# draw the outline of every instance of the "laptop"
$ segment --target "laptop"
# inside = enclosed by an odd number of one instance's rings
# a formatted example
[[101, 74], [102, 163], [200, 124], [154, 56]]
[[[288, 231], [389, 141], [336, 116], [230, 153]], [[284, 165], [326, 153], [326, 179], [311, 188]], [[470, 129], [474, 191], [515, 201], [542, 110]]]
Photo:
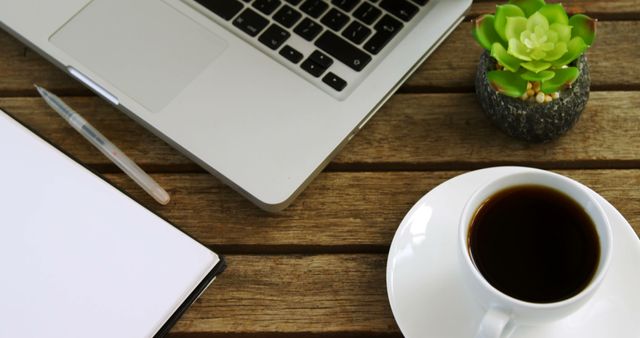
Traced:
[[470, 5], [471, 0], [63, 0], [51, 1], [29, 0], [0, 0], [0, 26], [43, 55], [115, 106], [265, 210], [278, 211], [289, 205], [293, 200], [372, 116], [401, 84], [457, 25]]

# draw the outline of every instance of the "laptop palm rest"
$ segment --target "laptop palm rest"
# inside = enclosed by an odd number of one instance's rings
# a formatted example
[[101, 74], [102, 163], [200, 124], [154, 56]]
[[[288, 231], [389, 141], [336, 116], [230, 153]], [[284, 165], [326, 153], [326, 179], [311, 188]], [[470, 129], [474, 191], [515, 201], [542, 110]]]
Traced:
[[[164, 2], [155, 0], [94, 0], [51, 36], [50, 41], [56, 46], [76, 60], [84, 67], [121, 91], [149, 110], [155, 112], [160, 111], [224, 51], [227, 45], [226, 41], [179, 12]], [[78, 65], [68, 65], [77, 68]]]

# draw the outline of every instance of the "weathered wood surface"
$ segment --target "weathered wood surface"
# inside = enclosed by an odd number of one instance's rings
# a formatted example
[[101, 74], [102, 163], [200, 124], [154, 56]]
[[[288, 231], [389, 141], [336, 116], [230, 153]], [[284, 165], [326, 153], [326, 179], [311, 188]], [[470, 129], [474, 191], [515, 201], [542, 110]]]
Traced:
[[[337, 157], [331, 166], [331, 170], [362, 168], [366, 170], [397, 169], [401, 170], [468, 169], [503, 164], [516, 164], [552, 168], [623, 168], [640, 167], [640, 100], [640, 91], [624, 92], [593, 92], [587, 108], [575, 127], [564, 137], [552, 143], [534, 145], [518, 142], [502, 134], [483, 115], [474, 95], [470, 93], [404, 94], [394, 96]], [[100, 99], [91, 97], [68, 98], [69, 103], [85, 114], [87, 119], [111, 138], [128, 154], [148, 170], [162, 172], [203, 171], [186, 158]], [[108, 160], [98, 153], [38, 98], [0, 98], [0, 106], [82, 161], [94, 165], [99, 169], [115, 170]]]
[[[292, 205], [280, 214], [269, 214], [258, 209], [208, 174], [157, 174], [153, 176], [171, 193], [172, 201], [167, 207], [159, 206], [123, 174], [108, 174], [107, 178], [145, 204], [205, 244], [224, 252], [245, 253], [364, 252], [386, 252], [397, 227], [405, 214], [418, 199], [437, 185], [463, 172], [436, 171], [432, 172], [336, 172], [322, 173]], [[627, 170], [561, 170], [557, 172], [573, 178], [591, 187], [615, 205], [634, 227], [636, 232], [640, 234], [640, 169]]]
[[[587, 184], [617, 207], [640, 235], [640, 55], [640, 0], [599, 1], [563, 0], [570, 12], [585, 12], [599, 19], [598, 41], [589, 52], [593, 91], [587, 107], [579, 122], [566, 136], [554, 142], [538, 145], [524, 144], [504, 136], [484, 118], [472, 92], [476, 63], [481, 50], [472, 40], [470, 19], [493, 10], [496, 1], [474, 2], [467, 19], [366, 126], [288, 209], [279, 214], [266, 214], [103, 101], [6, 33], [0, 31], [0, 106], [52, 142], [107, 178], [127, 193], [218, 252], [228, 255], [229, 268], [175, 326], [171, 337], [401, 337], [388, 305], [385, 282], [386, 254], [398, 224], [414, 202], [437, 185], [468, 170], [497, 165], [527, 165], [550, 169]], [[166, 207], [159, 206], [45, 106], [32, 88], [35, 81], [63, 96], [171, 192], [172, 202]]]
[[325, 336], [329, 335], [348, 336], [359, 334], [364, 337], [379, 334], [400, 336], [387, 301], [385, 281], [386, 256], [381, 254], [340, 255], [263, 255], [259, 256], [233, 255], [228, 257], [229, 268], [193, 306], [173, 329], [175, 335], [201, 334], [225, 336], [252, 334], [261, 337], [270, 337], [269, 333], [282, 333]]

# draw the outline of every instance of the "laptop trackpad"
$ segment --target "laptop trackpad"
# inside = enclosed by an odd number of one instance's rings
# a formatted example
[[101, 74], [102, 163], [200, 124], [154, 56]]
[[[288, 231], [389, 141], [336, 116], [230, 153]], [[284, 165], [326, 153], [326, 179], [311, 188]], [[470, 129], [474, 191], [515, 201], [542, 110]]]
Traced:
[[228, 46], [224, 40], [162, 1], [152, 0], [94, 0], [53, 35], [49, 40], [55, 45], [95, 73], [151, 111], [156, 112], [160, 111]]

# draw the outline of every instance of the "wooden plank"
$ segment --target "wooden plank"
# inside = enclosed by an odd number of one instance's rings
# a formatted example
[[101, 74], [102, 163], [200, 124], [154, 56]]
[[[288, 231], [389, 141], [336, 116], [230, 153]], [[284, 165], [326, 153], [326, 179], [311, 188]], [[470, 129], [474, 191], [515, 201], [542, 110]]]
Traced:
[[[600, 20], [625, 19], [640, 19], [640, 0], [634, 0], [599, 1], [589, 0], [565, 0], [561, 1], [553, 0], [546, 3], [554, 3], [561, 2], [569, 13], [586, 13], [591, 16]], [[474, 18], [483, 14], [495, 12], [495, 5], [506, 3], [506, 1], [489, 1], [483, 0], [481, 1], [475, 1], [469, 11], [467, 17]]]
[[335, 159], [334, 163], [393, 164], [403, 164], [414, 163], [417, 168], [475, 167], [490, 164], [514, 163], [548, 167], [602, 167], [624, 165], [638, 167], [640, 157], [640, 134], [637, 129], [640, 116], [640, 92], [594, 92], [583, 114], [572, 130], [556, 141], [544, 144], [530, 144], [514, 140], [495, 128], [483, 114], [475, 96], [471, 94], [402, 95], [394, 97], [370, 122]]
[[[640, 167], [640, 137], [638, 119], [640, 115], [640, 92], [594, 92], [582, 117], [569, 133], [555, 142], [537, 145], [526, 144], [505, 136], [484, 117], [473, 94], [404, 94], [394, 96], [337, 157], [331, 166], [334, 170], [363, 168], [368, 169], [466, 169], [498, 164], [525, 164], [550, 168], [575, 168], [586, 167], [601, 168]], [[182, 171], [203, 172], [197, 166], [157, 138], [98, 98], [69, 98], [69, 103], [83, 113], [87, 119], [146, 169], [159, 172], [173, 172]], [[113, 166], [55, 114], [39, 98], [0, 99], [0, 106], [82, 161], [102, 170], [115, 170]]]
[[[640, 49], [635, 47], [640, 45], [640, 37], [635, 32], [640, 31], [640, 21], [604, 21], [599, 23], [598, 37], [595, 44], [589, 52], [593, 86], [600, 89], [617, 88], [640, 88], [640, 67], [637, 67], [637, 61], [640, 57]], [[477, 62], [482, 49], [474, 42], [470, 33], [471, 23], [465, 22], [453, 32], [451, 36], [433, 54], [409, 80], [402, 91], [472, 91]], [[32, 96], [36, 94], [31, 85], [36, 82], [60, 94], [88, 95], [89, 91], [6, 33], [2, 31], [0, 37], [0, 95], [9, 96]]]
[[[157, 204], [130, 180], [120, 174], [111, 174], [107, 176], [111, 181], [203, 243], [226, 252], [236, 253], [357, 252], [386, 252], [396, 230], [404, 215], [417, 200], [436, 186], [462, 172], [437, 171], [433, 172], [384, 172], [322, 173], [288, 209], [278, 214], [269, 214], [260, 210], [207, 174], [162, 174], [153, 176], [171, 193], [172, 202], [164, 207]], [[572, 170], [559, 172], [580, 181], [593, 188], [618, 208], [634, 227], [636, 233], [640, 232], [640, 170]]]
[[201, 334], [222, 335], [252, 334], [262, 337], [271, 333], [285, 334], [289, 333], [308, 334], [399, 333], [392, 315], [387, 298], [385, 280], [386, 254], [372, 255], [269, 256], [228, 256], [229, 267], [185, 314], [173, 329], [173, 335]]
[[[589, 60], [593, 88], [599, 89], [632, 88], [636, 89], [640, 87], [640, 67], [636, 64], [640, 56], [640, 36], [634, 33], [640, 30], [640, 21], [624, 21], [608, 22], [599, 22], [596, 41], [587, 53]], [[436, 90], [441, 91], [456, 90], [472, 91], [478, 59], [482, 51], [471, 35], [472, 22], [463, 22], [427, 60], [407, 82], [402, 90], [420, 92]]]

